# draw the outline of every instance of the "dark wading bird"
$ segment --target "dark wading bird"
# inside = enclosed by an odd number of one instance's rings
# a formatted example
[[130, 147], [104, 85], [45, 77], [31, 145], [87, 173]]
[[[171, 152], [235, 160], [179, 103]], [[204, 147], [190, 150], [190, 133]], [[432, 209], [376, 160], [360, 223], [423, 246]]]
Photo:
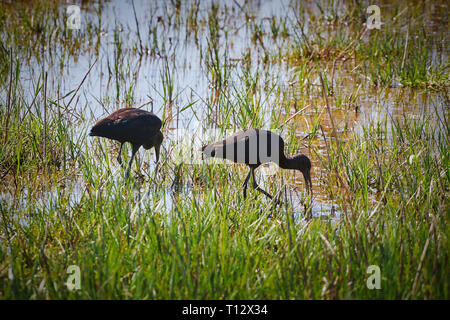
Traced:
[[154, 147], [155, 149], [156, 162], [159, 162], [160, 147], [163, 140], [163, 135], [161, 131], [162, 121], [155, 115], [151, 112], [134, 108], [122, 108], [97, 122], [92, 128], [89, 135], [103, 137], [119, 141], [121, 143], [119, 153], [117, 158], [118, 162], [122, 165], [121, 153], [122, 147], [125, 142], [130, 142], [132, 145], [132, 154], [126, 174], [127, 177], [130, 171], [133, 159], [136, 153], [141, 146], [148, 150]]
[[269, 162], [274, 162], [284, 169], [294, 169], [302, 172], [305, 182], [307, 191], [312, 194], [312, 184], [310, 174], [311, 164], [310, 160], [306, 155], [300, 154], [291, 157], [287, 157], [284, 153], [284, 141], [280, 136], [270, 131], [255, 129], [247, 129], [249, 130], [240, 131], [220, 141], [207, 145], [203, 146], [201, 150], [206, 157], [214, 157], [227, 159], [237, 163], [247, 164], [250, 170], [243, 184], [244, 190], [244, 198], [246, 198], [247, 187], [251, 174], [253, 181], [253, 188], [261, 192], [271, 199], [273, 197], [257, 185], [254, 172], [261, 164]]

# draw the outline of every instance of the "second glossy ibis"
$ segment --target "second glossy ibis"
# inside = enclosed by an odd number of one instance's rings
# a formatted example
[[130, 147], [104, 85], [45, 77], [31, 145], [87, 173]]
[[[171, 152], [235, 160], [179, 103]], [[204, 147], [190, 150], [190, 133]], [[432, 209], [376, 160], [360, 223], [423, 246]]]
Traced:
[[159, 162], [160, 149], [163, 139], [163, 135], [161, 131], [162, 121], [156, 115], [151, 112], [135, 108], [123, 108], [118, 110], [106, 117], [98, 121], [92, 128], [89, 135], [103, 137], [121, 142], [119, 153], [117, 160], [122, 166], [121, 152], [123, 144], [126, 142], [132, 143], [132, 154], [126, 174], [128, 177], [131, 167], [133, 158], [141, 146], [148, 150], [154, 147], [155, 149], [156, 162]]
[[280, 136], [270, 131], [257, 129], [249, 129], [235, 133], [221, 141], [216, 142], [202, 147], [202, 151], [206, 158], [211, 157], [222, 158], [230, 160], [237, 163], [242, 163], [248, 165], [250, 170], [243, 184], [244, 190], [244, 199], [246, 196], [247, 187], [251, 174], [253, 181], [253, 188], [261, 192], [270, 198], [273, 197], [268, 193], [259, 187], [256, 181], [254, 172], [261, 164], [269, 162], [274, 162], [284, 169], [294, 169], [302, 172], [305, 182], [307, 191], [312, 194], [312, 185], [310, 173], [311, 167], [311, 161], [305, 154], [298, 154], [291, 157], [287, 157], [284, 152], [284, 141]]

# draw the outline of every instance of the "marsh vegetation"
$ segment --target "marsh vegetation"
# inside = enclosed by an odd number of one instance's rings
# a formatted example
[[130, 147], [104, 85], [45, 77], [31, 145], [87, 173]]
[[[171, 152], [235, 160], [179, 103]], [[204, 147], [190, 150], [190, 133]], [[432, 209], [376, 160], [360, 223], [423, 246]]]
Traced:
[[[380, 1], [382, 28], [366, 29], [367, 1], [232, 1], [81, 1], [81, 29], [68, 29], [66, 1], [40, 1], [4, 1], [0, 3], [0, 295], [1, 299], [446, 299], [450, 298], [449, 166], [449, 69], [448, 2]], [[223, 161], [192, 161], [199, 147], [236, 131], [250, 127], [276, 131], [286, 142], [286, 154], [306, 153], [312, 161], [313, 197], [304, 192], [304, 182], [300, 174], [265, 166], [257, 174], [260, 186], [283, 201], [278, 206], [252, 189], [244, 200], [241, 187], [248, 168]], [[108, 140], [88, 137], [89, 129], [99, 119], [122, 107], [136, 107], [155, 112], [163, 121], [164, 140], [157, 170], [152, 152], [139, 151], [129, 180], [116, 160], [119, 144]], [[80, 290], [69, 290], [66, 284], [69, 265], [80, 267]], [[368, 266], [380, 266], [381, 290], [367, 288]], [[128, 161], [132, 148], [123, 146], [122, 158]], [[214, 129], [215, 137], [197, 133]]]

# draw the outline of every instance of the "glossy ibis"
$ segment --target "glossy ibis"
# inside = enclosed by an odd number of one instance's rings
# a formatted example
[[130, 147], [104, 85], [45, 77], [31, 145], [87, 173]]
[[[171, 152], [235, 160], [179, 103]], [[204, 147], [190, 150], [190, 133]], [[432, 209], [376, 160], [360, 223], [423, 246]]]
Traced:
[[128, 177], [131, 167], [133, 158], [141, 146], [148, 150], [155, 146], [156, 163], [159, 159], [160, 149], [163, 139], [163, 135], [161, 131], [162, 122], [154, 113], [143, 110], [134, 108], [122, 108], [97, 122], [92, 128], [89, 135], [103, 137], [119, 141], [121, 143], [119, 153], [117, 160], [122, 165], [121, 153], [122, 147], [125, 142], [130, 142], [132, 145], [132, 154], [126, 175]]
[[253, 188], [261, 192], [270, 198], [273, 197], [257, 185], [254, 172], [261, 164], [269, 162], [274, 162], [284, 169], [294, 169], [302, 172], [305, 182], [307, 191], [312, 193], [312, 184], [310, 174], [311, 164], [310, 160], [306, 155], [300, 154], [291, 157], [287, 157], [284, 153], [284, 141], [280, 136], [270, 131], [255, 129], [247, 129], [249, 130], [240, 131], [222, 140], [202, 147], [202, 151], [206, 158], [210, 157], [223, 158], [238, 163], [248, 164], [250, 170], [243, 184], [244, 190], [244, 198], [246, 198], [247, 187], [251, 174], [253, 181]]

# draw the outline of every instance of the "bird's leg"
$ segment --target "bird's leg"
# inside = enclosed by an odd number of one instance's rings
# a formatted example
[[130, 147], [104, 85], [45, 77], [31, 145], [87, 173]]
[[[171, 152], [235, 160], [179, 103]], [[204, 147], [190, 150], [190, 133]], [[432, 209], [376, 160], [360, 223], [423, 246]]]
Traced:
[[121, 155], [121, 151], [124, 143], [121, 143], [120, 148], [118, 154], [117, 160], [118, 162], [122, 167], [123, 168], [122, 160]]
[[141, 145], [137, 145], [133, 144], [132, 147], [132, 155], [130, 160], [129, 163], [128, 169], [126, 173], [126, 177], [128, 177], [131, 169], [133, 158], [134, 160], [135, 155], [138, 150], [140, 146]]
[[274, 198], [271, 195], [261, 188], [259, 187], [256, 181], [254, 173], [254, 169], [251, 170], [253, 181], [253, 188], [261, 192], [271, 199]]
[[244, 190], [243, 189], [244, 200], [246, 197], [246, 193], [248, 185], [248, 182], [251, 175], [252, 169], [250, 169], [250, 171], [247, 176], [243, 184]]

